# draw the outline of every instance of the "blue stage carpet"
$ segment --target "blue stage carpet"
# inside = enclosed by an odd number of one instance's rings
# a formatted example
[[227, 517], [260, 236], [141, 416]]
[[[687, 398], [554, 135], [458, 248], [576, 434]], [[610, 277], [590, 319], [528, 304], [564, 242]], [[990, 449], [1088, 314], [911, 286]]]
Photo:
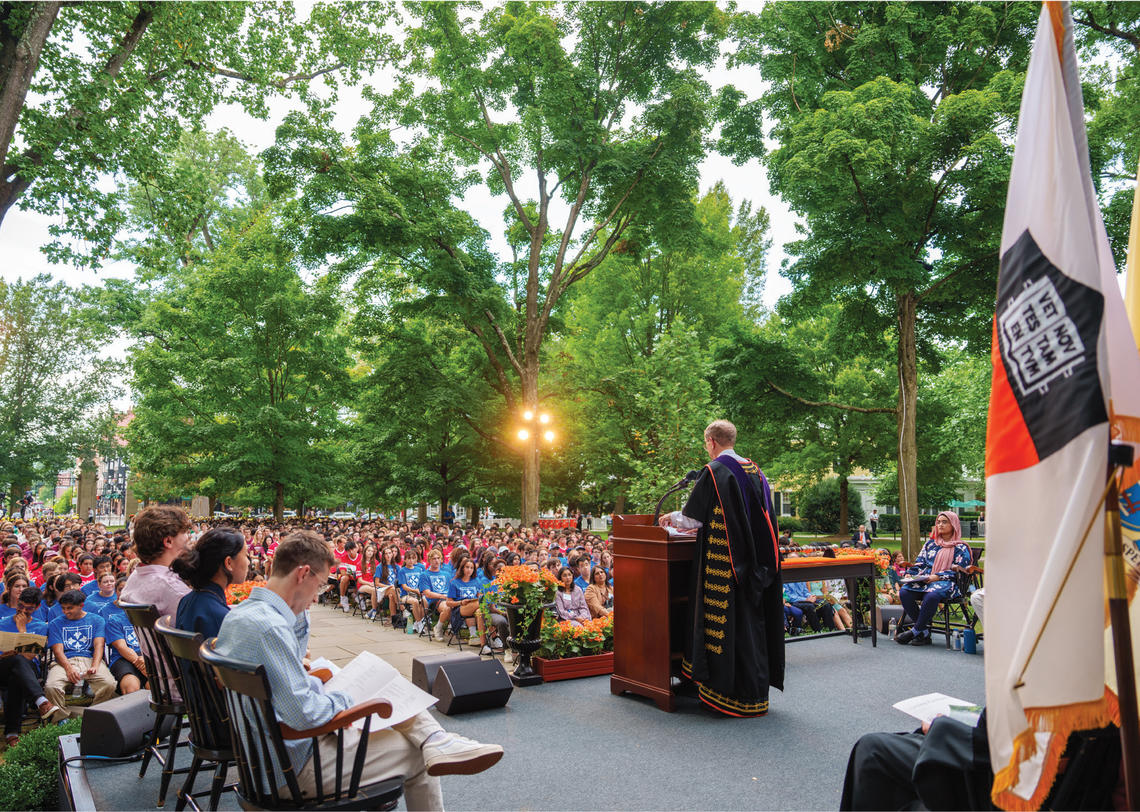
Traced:
[[[706, 713], [695, 700], [685, 699], [676, 713], [666, 715], [645, 699], [611, 696], [608, 676], [574, 680], [515, 690], [507, 708], [439, 719], [447, 729], [476, 739], [503, 744], [507, 754], [495, 768], [478, 776], [444, 778], [444, 801], [451, 810], [719, 809], [836, 810], [848, 754], [858, 735], [875, 730], [903, 731], [915, 728], [915, 721], [890, 707], [894, 702], [918, 694], [937, 691], [974, 702], [984, 702], [983, 659], [935, 645], [924, 648], [901, 647], [882, 637], [876, 650], [867, 638], [855, 645], [847, 638], [830, 638], [787, 645], [787, 691], [772, 693], [770, 714], [760, 719], [734, 719]], [[138, 764], [92, 767], [87, 772], [99, 810], [153, 809], [159, 776], [155, 764], [144, 781], [137, 778]], [[223, 809], [239, 809], [233, 794], [222, 797]], [[166, 807], [175, 805], [173, 786]], [[204, 776], [199, 789], [209, 786]]]

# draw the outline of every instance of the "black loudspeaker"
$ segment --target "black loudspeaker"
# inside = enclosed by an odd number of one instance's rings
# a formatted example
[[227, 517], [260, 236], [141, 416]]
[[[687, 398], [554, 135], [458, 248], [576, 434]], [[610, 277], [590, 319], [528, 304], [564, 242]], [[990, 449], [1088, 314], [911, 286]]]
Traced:
[[513, 685], [502, 663], [496, 660], [483, 660], [478, 658], [474, 661], [465, 661], [446, 663], [441, 666], [434, 682], [432, 693], [439, 700], [436, 707], [440, 712], [449, 715], [505, 706], [511, 696]]
[[[140, 690], [88, 707], [83, 711], [80, 735], [80, 753], [85, 756], [92, 755], [118, 757], [132, 754], [143, 748], [154, 726], [156, 715], [150, 708], [150, 693], [146, 690]], [[173, 727], [176, 717], [168, 716], [164, 721], [162, 738], [168, 736]]]
[[480, 659], [474, 652], [458, 652], [423, 656], [413, 658], [411, 681], [415, 686], [428, 693], [432, 693], [434, 682], [439, 670], [442, 666], [457, 662], [465, 662], [476, 661]]

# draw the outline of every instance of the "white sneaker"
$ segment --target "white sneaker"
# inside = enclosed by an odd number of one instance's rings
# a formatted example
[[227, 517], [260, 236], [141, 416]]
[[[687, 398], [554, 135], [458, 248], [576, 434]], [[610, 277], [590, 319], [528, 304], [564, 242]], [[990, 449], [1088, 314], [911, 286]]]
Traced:
[[435, 638], [442, 640], [444, 631], [444, 625], [442, 622], [438, 622], [433, 628], [433, 634]]
[[347, 597], [343, 597], [340, 599], [339, 606], [340, 610], [344, 612], [349, 612], [349, 603]]
[[480, 656], [486, 656], [493, 655], [492, 649], [490, 645], [484, 644], [480, 651]]
[[502, 651], [504, 647], [503, 641], [498, 637], [494, 637], [490, 642], [491, 648], [496, 651]]
[[418, 634], [422, 633], [424, 626], [424, 620], [420, 619], [422, 620], [415, 621], [412, 626], [414, 634]]
[[422, 751], [428, 775], [432, 776], [453, 775], [471, 775], [484, 771], [498, 762], [503, 757], [503, 748], [498, 745], [480, 743], [452, 733], [434, 736], [432, 741], [423, 746]]

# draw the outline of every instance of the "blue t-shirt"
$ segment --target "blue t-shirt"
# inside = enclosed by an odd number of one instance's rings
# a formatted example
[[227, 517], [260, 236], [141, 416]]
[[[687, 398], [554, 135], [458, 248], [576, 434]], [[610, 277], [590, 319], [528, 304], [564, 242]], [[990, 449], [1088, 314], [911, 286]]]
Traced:
[[442, 571], [434, 572], [426, 569], [421, 575], [421, 585], [425, 584], [426, 578], [426, 586], [420, 587], [439, 594], [446, 594], [448, 589], [449, 576]]
[[81, 591], [89, 597], [98, 592], [99, 588], [98, 579], [95, 579], [81, 586]]
[[93, 658], [95, 638], [105, 638], [105, 619], [101, 616], [87, 611], [83, 616], [75, 621], [62, 616], [52, 621], [48, 627], [48, 647], [62, 643], [65, 657], [80, 657]]
[[474, 578], [465, 582], [457, 578], [450, 580], [447, 592], [448, 599], [453, 600], [465, 600], [478, 598], [480, 594], [480, 586]]
[[106, 608], [108, 604], [113, 604], [117, 598], [114, 594], [104, 597], [97, 590], [96, 593], [89, 596], [84, 604], [85, 611], [94, 613], [102, 616], [106, 616]]
[[[402, 587], [405, 586], [417, 590], [422, 590], [421, 577], [421, 571], [417, 568], [401, 568], [398, 574], [398, 582]], [[404, 594], [409, 594], [405, 589]]]
[[589, 585], [587, 581], [579, 575], [574, 580], [574, 584], [582, 589], [583, 593]]
[[400, 568], [395, 565], [389, 565], [387, 572], [387, 579], [383, 578], [382, 566], [378, 565], [374, 572], [374, 580], [387, 585], [396, 585], [401, 583], [400, 578]]
[[[45, 609], [46, 618], [46, 622], [50, 625], [51, 622], [63, 616], [61, 606], [58, 601]], [[42, 604], [41, 609], [46, 608]]]
[[112, 605], [114, 611], [108, 611], [105, 620], [107, 659], [108, 668], [122, 658], [113, 644], [116, 640], [122, 640], [137, 654], [141, 654], [139, 642], [134, 628], [125, 613], [121, 608]]
[[12, 617], [17, 610], [10, 607], [5, 603], [0, 604], [0, 620]]
[[[32, 615], [32, 620], [42, 623], [46, 625], [49, 619], [47, 607], [41, 602]], [[0, 604], [0, 619], [8, 619], [14, 617], [16, 610], [12, 609], [5, 604]]]

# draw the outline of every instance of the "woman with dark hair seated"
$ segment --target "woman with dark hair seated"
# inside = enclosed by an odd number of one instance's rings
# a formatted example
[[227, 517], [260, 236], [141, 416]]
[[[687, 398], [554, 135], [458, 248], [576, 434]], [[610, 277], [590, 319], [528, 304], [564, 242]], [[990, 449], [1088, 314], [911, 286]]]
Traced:
[[574, 582], [574, 574], [569, 566], [563, 566], [559, 571], [558, 576], [559, 584], [555, 602], [555, 611], [560, 621], [570, 621], [575, 625], [579, 625], [583, 622], [591, 619], [590, 611], [585, 600], [583, 591]]
[[[0, 685], [5, 686], [6, 694], [4, 704], [4, 734], [9, 748], [18, 743], [25, 708], [29, 699], [35, 703], [42, 719], [49, 719], [60, 710], [45, 697], [33, 662], [39, 658], [39, 652], [25, 651], [11, 651], [0, 654]], [[47, 625], [33, 618], [42, 601], [42, 594], [38, 588], [29, 586], [23, 589], [18, 599], [15, 613], [0, 620], [0, 631], [47, 635]]]
[[900, 598], [907, 615], [915, 622], [913, 628], [896, 636], [896, 643], [918, 646], [931, 644], [930, 624], [941, 602], [961, 597], [956, 577], [958, 572], [969, 567], [972, 562], [972, 555], [968, 546], [962, 541], [959, 517], [951, 511], [938, 513], [931, 536], [909, 569], [900, 589]]
[[590, 575], [590, 582], [584, 593], [586, 603], [593, 618], [603, 617], [612, 613], [612, 593], [609, 587], [607, 573], [601, 566], [595, 565], [592, 569]]
[[192, 590], [180, 599], [175, 619], [175, 627], [200, 634], [207, 638], [216, 637], [222, 622], [228, 612], [225, 590], [232, 583], [246, 581], [249, 563], [244, 534], [230, 527], [210, 529], [200, 537], [195, 545], [172, 562], [171, 569], [191, 586]]

